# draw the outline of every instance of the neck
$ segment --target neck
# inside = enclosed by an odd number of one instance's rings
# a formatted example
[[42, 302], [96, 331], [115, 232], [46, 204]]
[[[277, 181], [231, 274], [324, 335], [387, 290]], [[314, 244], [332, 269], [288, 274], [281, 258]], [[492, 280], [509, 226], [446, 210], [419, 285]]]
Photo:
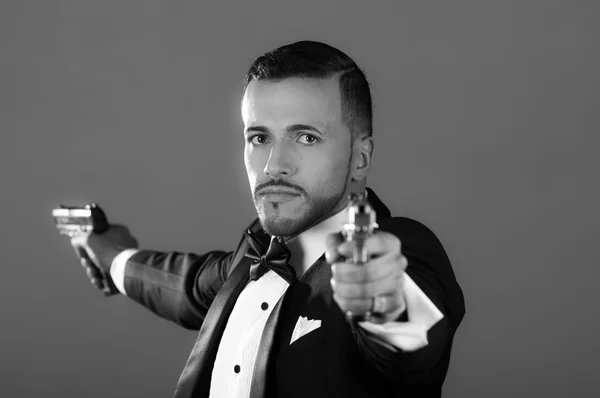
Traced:
[[298, 275], [302, 274], [318, 259], [322, 256], [326, 248], [326, 239], [328, 234], [341, 231], [343, 225], [346, 221], [346, 215], [343, 208], [328, 218], [314, 225], [303, 232], [286, 241], [286, 243], [291, 252], [290, 264], [294, 267]]

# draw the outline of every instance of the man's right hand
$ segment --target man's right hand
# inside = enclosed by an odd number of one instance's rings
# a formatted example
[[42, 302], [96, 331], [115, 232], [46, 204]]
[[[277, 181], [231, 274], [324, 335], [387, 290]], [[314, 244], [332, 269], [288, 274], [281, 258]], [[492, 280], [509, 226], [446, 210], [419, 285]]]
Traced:
[[102, 290], [101, 281], [103, 277], [100, 271], [110, 279], [110, 267], [115, 257], [125, 249], [138, 249], [138, 241], [130, 233], [127, 227], [115, 224], [109, 226], [108, 230], [101, 234], [94, 233], [87, 235], [82, 235], [71, 238], [71, 243], [79, 259], [81, 264], [84, 268], [91, 283], [97, 288]]

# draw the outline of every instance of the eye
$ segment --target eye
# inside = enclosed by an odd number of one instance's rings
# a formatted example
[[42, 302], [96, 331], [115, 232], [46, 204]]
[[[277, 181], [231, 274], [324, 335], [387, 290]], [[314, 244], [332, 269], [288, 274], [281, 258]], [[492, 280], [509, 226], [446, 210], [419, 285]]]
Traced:
[[308, 144], [313, 144], [319, 141], [319, 139], [315, 136], [311, 134], [302, 134], [301, 136], [301, 140], [303, 140], [303, 143]]
[[261, 145], [267, 142], [267, 136], [263, 134], [257, 134], [252, 136], [247, 137], [247, 142], [252, 144], [255, 145]]

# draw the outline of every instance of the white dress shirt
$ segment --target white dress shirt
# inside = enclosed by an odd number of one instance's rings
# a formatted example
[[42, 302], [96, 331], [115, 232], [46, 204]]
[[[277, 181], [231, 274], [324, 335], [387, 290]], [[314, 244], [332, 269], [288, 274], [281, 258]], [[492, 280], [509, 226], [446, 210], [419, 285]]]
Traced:
[[[273, 271], [268, 271], [258, 280], [249, 282], [237, 300], [225, 328], [218, 350], [213, 370], [210, 389], [210, 397], [234, 397], [245, 398], [249, 397], [253, 369], [261, 337], [268, 318], [277, 301], [282, 297], [289, 285], [286, 281]], [[404, 274], [404, 292], [408, 322], [389, 322], [381, 325], [368, 322], [359, 322], [360, 326], [377, 335], [393, 346], [406, 351], [412, 351], [427, 345], [427, 331], [444, 316], [409, 276]], [[340, 212], [286, 242], [292, 253], [290, 262], [296, 269], [300, 268], [305, 271], [321, 257], [325, 251], [326, 236], [331, 233], [340, 232], [345, 221], [345, 210]], [[119, 254], [113, 261], [110, 271], [113, 280], [118, 290], [125, 295], [124, 278], [127, 260], [136, 253], [137, 249], [127, 249]]]

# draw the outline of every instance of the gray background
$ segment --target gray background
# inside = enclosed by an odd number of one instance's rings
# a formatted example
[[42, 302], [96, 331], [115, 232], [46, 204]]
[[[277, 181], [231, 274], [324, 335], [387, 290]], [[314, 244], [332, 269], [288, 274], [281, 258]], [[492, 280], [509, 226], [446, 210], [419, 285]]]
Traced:
[[99, 202], [112, 220], [127, 224], [145, 248], [199, 252], [232, 248], [254, 214], [243, 164], [243, 143], [239, 104], [242, 77], [255, 56], [294, 40], [313, 39], [327, 42], [347, 52], [364, 69], [372, 85], [375, 109], [375, 159], [369, 183], [396, 214], [415, 218], [430, 227], [444, 243], [467, 299], [467, 315], [457, 333], [444, 397], [589, 397], [598, 395], [597, 247], [598, 213], [599, 44], [598, 1], [391, 1], [387, 2], [305, 1], [285, 6], [283, 2], [119, 1], [3, 1], [0, 6], [0, 157], [2, 285], [0, 396], [84, 397], [170, 397], [197, 334], [160, 319], [124, 297], [105, 298], [89, 284], [67, 242], [56, 234], [49, 212], [56, 203]]

